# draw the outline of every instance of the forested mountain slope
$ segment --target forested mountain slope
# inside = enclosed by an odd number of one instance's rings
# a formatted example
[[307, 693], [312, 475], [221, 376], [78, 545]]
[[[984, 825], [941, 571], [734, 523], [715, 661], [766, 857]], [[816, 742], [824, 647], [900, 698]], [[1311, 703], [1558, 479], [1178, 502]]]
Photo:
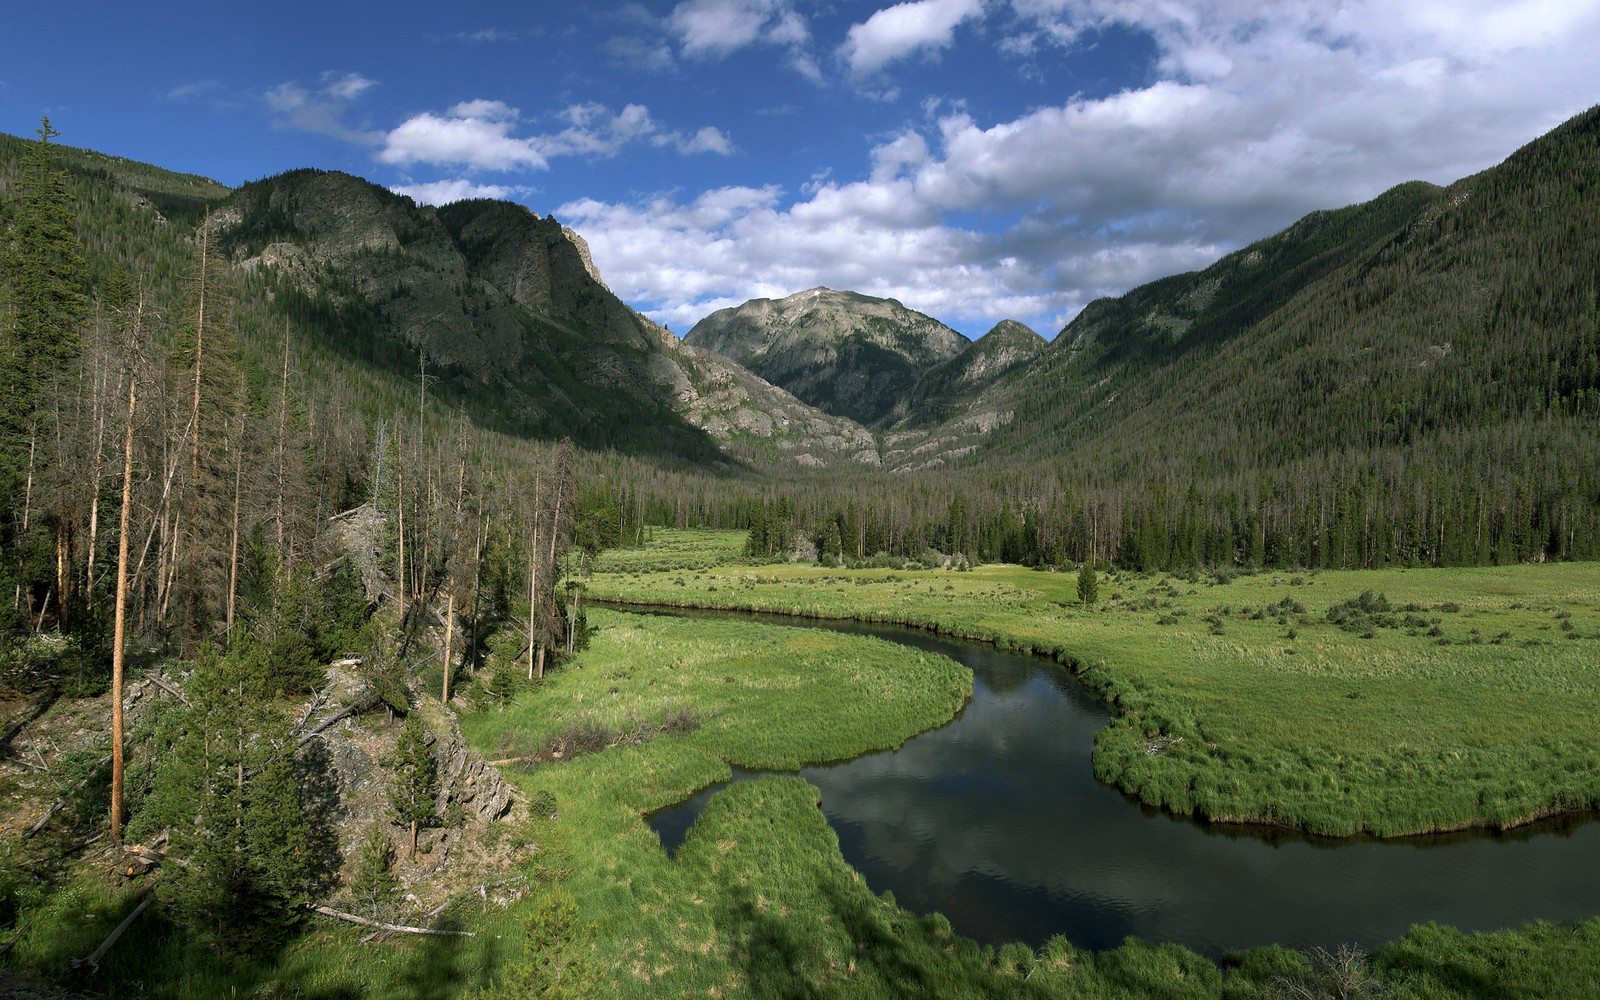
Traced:
[[[975, 343], [889, 301], [820, 289], [711, 316], [682, 344], [606, 290], [577, 235], [521, 206], [477, 200], [433, 210], [346, 175], [301, 170], [229, 192], [213, 184], [82, 151], [61, 151], [73, 174], [91, 287], [101, 285], [112, 260], [137, 261], [145, 285], [175, 303], [184, 298], [200, 221], [238, 287], [229, 307], [255, 395], [265, 397], [286, 349], [307, 377], [308, 421], [349, 430], [343, 445], [314, 452], [329, 490], [348, 498], [366, 486], [376, 425], [442, 400], [507, 438], [574, 439], [599, 474], [672, 495], [631, 501], [677, 523], [747, 527], [760, 501], [786, 496], [796, 529], [868, 553], [964, 552], [976, 558], [1058, 563], [1092, 557], [1135, 565], [1460, 563], [1600, 555], [1600, 339], [1597, 114], [1592, 110], [1514, 154], [1504, 164], [1447, 187], [1406, 183], [1365, 204], [1317, 213], [1198, 272], [1164, 279], [1089, 306], [1047, 346], [1023, 327], [1006, 323]], [[716, 340], [721, 349], [788, 365], [827, 404], [862, 417], [825, 413], [694, 342]], [[871, 383], [893, 391], [854, 399], [851, 387]]]
[[[1502, 164], [1443, 189], [1408, 183], [1364, 205], [1314, 215], [1197, 273], [1165, 279], [1090, 306], [1061, 332], [1043, 359], [995, 393], [1016, 418], [993, 436], [982, 457], [988, 465], [1069, 460], [1087, 479], [1122, 491], [1120, 550], [1125, 560], [1166, 562], [1170, 543], [1219, 556], [1253, 532], [1258, 550], [1277, 538], [1278, 558], [1344, 561], [1519, 559], [1593, 551], [1600, 472], [1600, 234], [1600, 112], [1590, 111], [1517, 152]], [[1159, 540], [1173, 531], [1184, 516], [1195, 523], [1176, 543]]]

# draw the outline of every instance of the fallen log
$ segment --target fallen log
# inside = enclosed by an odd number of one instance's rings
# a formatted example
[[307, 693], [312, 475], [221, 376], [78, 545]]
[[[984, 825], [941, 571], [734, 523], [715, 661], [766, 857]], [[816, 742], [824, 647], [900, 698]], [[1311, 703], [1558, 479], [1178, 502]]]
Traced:
[[370, 700], [359, 703], [348, 705], [333, 715], [319, 723], [316, 727], [300, 736], [297, 742], [297, 746], [302, 746], [343, 719], [354, 716], [377, 705], [380, 699], [374, 696]]
[[538, 758], [537, 755], [524, 755], [504, 758], [486, 762], [488, 766], [497, 767], [502, 767], [516, 764], [536, 762]]
[[74, 969], [88, 968], [91, 974], [98, 971], [99, 962], [134, 921], [151, 904], [150, 887], [146, 887], [138, 894], [139, 903], [90, 955], [82, 959], [72, 959], [71, 964]]
[[148, 679], [159, 688], [177, 698], [185, 707], [189, 707], [190, 703], [183, 691], [160, 677], [153, 675]]
[[34, 915], [30, 915], [15, 932], [7, 943], [2, 947], [0, 947], [0, 959], [9, 954], [29, 928], [34, 919]]
[[305, 904], [307, 909], [326, 916], [361, 926], [373, 928], [384, 932], [403, 933], [436, 936], [450, 936], [473, 937], [476, 932], [428, 928], [394, 924], [372, 920], [321, 905]]
[[301, 732], [312, 716], [323, 703], [329, 692], [329, 688], [324, 688], [316, 693], [300, 719], [299, 719], [291, 731], [294, 735]]

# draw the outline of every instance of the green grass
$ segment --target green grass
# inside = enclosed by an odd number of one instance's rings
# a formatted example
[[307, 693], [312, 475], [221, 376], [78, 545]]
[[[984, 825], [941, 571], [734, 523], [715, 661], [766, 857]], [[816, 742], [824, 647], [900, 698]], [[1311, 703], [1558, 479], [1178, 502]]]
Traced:
[[[945, 658], [864, 637], [749, 623], [632, 615], [595, 607], [592, 648], [510, 702], [463, 716], [467, 739], [489, 757], [520, 755], [576, 728], [629, 734], [638, 741], [505, 772], [524, 796], [554, 810], [496, 830], [512, 870], [530, 878], [531, 895], [507, 912], [465, 897], [448, 912], [474, 939], [404, 939], [361, 945], [361, 930], [314, 919], [279, 952], [242, 963], [200, 954], [153, 909], [112, 953], [93, 988], [114, 996], [472, 997], [522, 952], [522, 919], [549, 887], [572, 893], [603, 995], [630, 997], [1281, 997], [1292, 984], [1331, 990], [1329, 974], [1295, 952], [1261, 948], [1232, 957], [1226, 983], [1216, 965], [1176, 945], [1136, 941], [1093, 955], [1057, 937], [1036, 950], [1018, 943], [992, 950], [955, 935], [941, 915], [913, 915], [870, 890], [842, 858], [809, 783], [786, 776], [737, 783], [713, 798], [673, 861], [643, 817], [729, 774], [729, 764], [780, 769], [894, 745], [951, 717], [970, 693], [970, 674]], [[1456, 746], [1517, 735], [1517, 722], [1499, 717], [1525, 697], [1544, 707], [1537, 730], [1552, 747], [1577, 729], [1560, 704], [1594, 697], [1580, 661], [1600, 621], [1593, 566], [1528, 567], [1511, 570], [1241, 577], [1225, 584], [1154, 577], [1102, 579], [1105, 608], [1087, 612], [1071, 603], [1076, 577], [992, 566], [968, 573], [822, 570], [786, 566], [595, 577], [592, 591], [647, 599], [836, 614], [847, 609], [1073, 657], [1139, 727], [1169, 712], [1161, 731], [1179, 734], [1232, 721], [1239, 738], [1190, 762], [1190, 736], [1164, 757], [1138, 756], [1181, 774], [1254, 740], [1262, 758], [1287, 746], [1324, 768], [1300, 735], [1317, 733], [1326, 754], [1340, 729], [1283, 700], [1276, 688], [1330, 694], [1320, 711], [1365, 710], [1408, 684], [1457, 721]], [[1600, 983], [1600, 920], [1473, 935], [1426, 925], [1379, 950], [1361, 969], [1398, 998], [1594, 996]], [[6, 961], [18, 967], [60, 977], [70, 957], [85, 955], [131, 904], [119, 880], [88, 872], [26, 907], [34, 922]], [[1327, 610], [1367, 590], [1384, 590], [1391, 605], [1424, 604], [1449, 638], [1484, 638], [1440, 647], [1435, 636], [1376, 625], [1369, 640], [1325, 620]], [[1410, 746], [1449, 745], [1450, 729], [1417, 710], [1362, 729], [1403, 735]], [[1285, 625], [1254, 612], [1288, 595], [1304, 607]], [[1493, 709], [1483, 720], [1450, 707], [1451, 692]], [[1367, 781], [1391, 775], [1376, 751]], [[1198, 696], [1210, 685], [1249, 697]]]
[[[760, 921], [795, 922], [794, 946], [812, 957], [794, 965], [795, 983], [855, 983], [844, 915], [819, 926], [817, 913], [844, 906], [855, 920], [899, 910], [871, 894], [839, 856], [836, 839], [817, 808], [817, 790], [794, 778], [771, 778], [737, 785], [717, 797], [672, 863], [642, 817], [730, 774], [730, 764], [756, 769], [787, 769], [898, 745], [912, 735], [949, 720], [971, 694], [971, 674], [949, 659], [866, 637], [761, 625], [630, 615], [596, 609], [589, 620], [598, 628], [587, 654], [506, 709], [484, 711], [462, 719], [467, 739], [490, 755], [525, 753], [578, 726], [646, 735], [648, 739], [541, 765], [531, 773], [510, 773], [527, 795], [555, 802], [556, 821], [535, 820], [540, 863], [574, 892], [582, 917], [604, 928], [594, 944], [610, 990], [636, 996], [735, 993], [771, 976], [778, 951]], [[661, 719], [681, 717], [686, 709], [698, 714], [700, 727], [688, 732], [659, 732]]]
[[744, 553], [747, 535], [742, 532], [651, 527], [648, 541], [643, 547], [610, 549], [599, 553], [594, 570], [607, 573], [635, 573], [685, 569], [702, 569], [746, 560]]
[[[600, 993], [631, 997], [1085, 997], [1240, 998], [1285, 996], [1287, 982], [1326, 987], [1332, 983], [1302, 955], [1262, 948], [1237, 956], [1225, 985], [1219, 967], [1180, 946], [1133, 940], [1102, 954], [1085, 953], [1058, 936], [1037, 950], [1020, 943], [989, 949], [955, 935], [941, 915], [913, 915], [870, 890], [839, 854], [838, 841], [817, 806], [817, 790], [798, 778], [770, 777], [734, 784], [713, 798], [672, 861], [642, 817], [727, 774], [727, 760], [754, 768], [851, 755], [868, 746], [890, 746], [948, 717], [969, 693], [970, 676], [945, 659], [862, 637], [746, 623], [627, 615], [596, 609], [593, 619], [600, 628], [588, 653], [504, 710], [489, 709], [463, 720], [469, 739], [487, 753], [535, 745], [580, 720], [622, 732], [693, 706], [706, 722], [698, 731], [602, 750], [510, 776], [530, 798], [548, 794], [558, 818], [534, 820], [526, 835], [538, 845], [532, 869], [574, 894], [582, 921], [594, 927], [593, 963], [605, 973]], [[1572, 927], [1544, 924], [1493, 935], [1471, 935], [1425, 926], [1381, 950], [1361, 968], [1400, 998], [1582, 996], [1600, 960], [1600, 920]]]
[[[599, 599], [898, 622], [1039, 653], [1067, 664], [1118, 713], [1095, 747], [1096, 774], [1150, 803], [1219, 821], [1272, 823], [1336, 836], [1364, 832], [1387, 836], [1479, 826], [1510, 827], [1554, 812], [1600, 807], [1600, 748], [1591, 737], [1600, 710], [1600, 565], [1549, 564], [1500, 568], [1256, 574], [1228, 579], [1111, 575], [1100, 580], [1101, 604], [1089, 610], [1076, 603], [1076, 576], [994, 565], [971, 570], [843, 570], [795, 565], [595, 574], [588, 591]], [[1327, 615], [1366, 592], [1384, 595], [1390, 610], [1335, 624]], [[1162, 755], [1147, 752], [1155, 737], [1182, 738]]]

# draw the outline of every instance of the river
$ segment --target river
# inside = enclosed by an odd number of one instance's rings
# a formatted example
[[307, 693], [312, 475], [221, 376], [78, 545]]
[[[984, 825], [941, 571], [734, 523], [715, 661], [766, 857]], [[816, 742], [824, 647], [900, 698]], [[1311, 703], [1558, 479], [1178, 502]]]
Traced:
[[[1212, 825], [1160, 813], [1094, 780], [1090, 755], [1095, 734], [1108, 722], [1108, 710], [1061, 668], [1042, 659], [902, 628], [763, 617], [767, 621], [869, 634], [952, 657], [974, 671], [973, 699], [954, 721], [910, 739], [901, 748], [798, 772], [821, 790], [821, 805], [847, 860], [877, 892], [892, 891], [899, 904], [917, 913], [943, 912], [956, 932], [989, 945], [1018, 940], [1037, 946], [1059, 933], [1080, 947], [1106, 950], [1128, 935], [1183, 945], [1214, 958], [1228, 950], [1275, 943], [1300, 949], [1353, 943], [1369, 950], [1422, 922], [1434, 921], [1470, 931], [1510, 927], [1537, 919], [1578, 920], [1600, 913], [1600, 823], [1587, 815], [1549, 821], [1503, 834], [1480, 832], [1390, 840], [1313, 838], [1279, 830]], [[649, 818], [667, 850], [674, 851], [716, 787]]]

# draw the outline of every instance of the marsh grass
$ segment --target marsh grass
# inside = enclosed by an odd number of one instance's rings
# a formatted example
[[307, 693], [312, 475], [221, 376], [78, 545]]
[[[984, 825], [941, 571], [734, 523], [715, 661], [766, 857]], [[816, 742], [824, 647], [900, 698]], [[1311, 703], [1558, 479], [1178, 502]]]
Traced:
[[648, 543], [642, 547], [607, 549], [599, 554], [594, 567], [595, 571], [611, 573], [632, 573], [693, 570], [702, 570], [715, 566], [748, 561], [745, 555], [746, 533], [703, 529], [676, 529], [656, 527], [651, 529]]
[[[1101, 585], [1114, 598], [1088, 610], [1077, 602], [1075, 577], [1012, 566], [986, 566], [960, 573], [943, 570], [845, 570], [790, 564], [760, 567], [727, 566], [692, 574], [600, 574], [589, 587], [595, 599], [751, 610], [907, 624], [1043, 655], [1068, 665], [1117, 712], [1095, 747], [1096, 774], [1154, 805], [1219, 821], [1279, 824], [1322, 834], [1392, 836], [1479, 826], [1510, 827], [1555, 813], [1600, 807], [1600, 746], [1591, 736], [1600, 711], [1600, 567], [1583, 563], [1477, 569], [1401, 570], [1202, 576], [1109, 574]], [[1182, 737], [1167, 753], [1151, 754], [1152, 740]]]

